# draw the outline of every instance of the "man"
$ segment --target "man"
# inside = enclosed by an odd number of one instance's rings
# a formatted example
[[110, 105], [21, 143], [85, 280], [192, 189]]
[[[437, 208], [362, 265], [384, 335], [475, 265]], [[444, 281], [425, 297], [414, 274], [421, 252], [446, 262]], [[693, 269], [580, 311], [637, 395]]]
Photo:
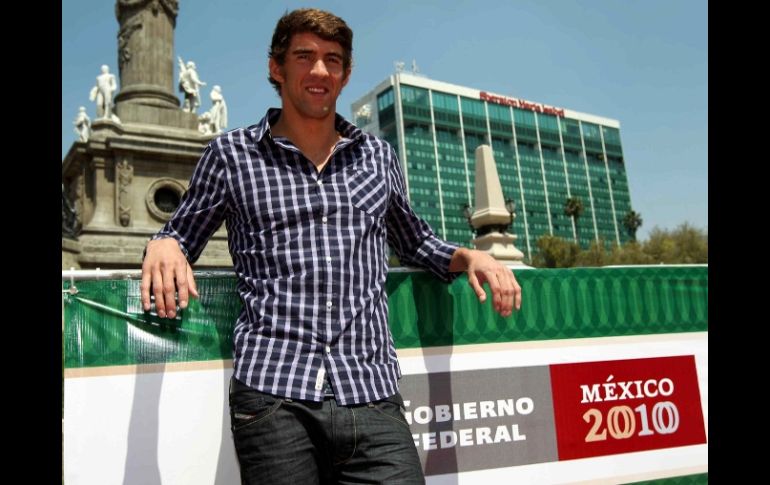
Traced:
[[269, 79], [281, 97], [282, 109], [271, 109], [258, 124], [223, 134], [209, 143], [192, 177], [190, 187], [176, 213], [147, 246], [141, 287], [144, 309], [150, 310], [150, 290], [154, 293], [158, 316], [176, 316], [175, 290], [184, 309], [190, 296], [198, 296], [190, 264], [197, 259], [206, 241], [225, 219], [243, 308], [234, 328], [234, 373], [230, 390], [231, 424], [243, 483], [425, 483], [421, 467], [404, 414], [397, 383], [400, 371], [387, 323], [386, 266], [386, 238], [403, 263], [425, 268], [448, 282], [459, 271], [465, 271], [481, 302], [487, 298], [481, 284], [489, 282], [495, 310], [505, 317], [520, 306], [521, 292], [512, 272], [486, 254], [441, 241], [409, 207], [401, 168], [392, 147], [336, 115], [336, 101], [352, 70], [352, 32], [343, 20], [327, 12], [303, 8], [282, 16], [275, 29], [269, 55]]
[[117, 117], [113, 115], [112, 110], [113, 105], [112, 100], [114, 94], [117, 89], [117, 84], [115, 75], [110, 73], [108, 65], [101, 65], [101, 74], [96, 79], [96, 84], [92, 89], [90, 93], [89, 99], [96, 102], [97, 108], [97, 119], [116, 119]]

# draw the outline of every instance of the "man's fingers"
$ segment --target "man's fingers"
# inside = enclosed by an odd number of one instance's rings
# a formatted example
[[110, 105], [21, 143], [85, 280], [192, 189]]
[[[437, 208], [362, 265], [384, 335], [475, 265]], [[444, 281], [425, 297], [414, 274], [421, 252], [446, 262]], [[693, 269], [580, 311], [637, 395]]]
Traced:
[[522, 291], [521, 287], [513, 274], [512, 274], [514, 289], [514, 306], [517, 311], [520, 310], [522, 301]]
[[461, 252], [457, 264], [452, 267], [458, 268], [464, 265], [468, 275], [469, 283], [476, 293], [482, 303], [486, 300], [486, 294], [482, 286], [485, 282], [489, 284], [494, 310], [502, 316], [507, 317], [511, 315], [514, 309], [519, 311], [522, 300], [521, 289], [511, 269], [485, 253], [475, 250]]
[[147, 311], [151, 309], [150, 291], [154, 297], [157, 315], [162, 318], [175, 318], [178, 311], [177, 298], [179, 299], [179, 308], [186, 308], [191, 295], [197, 297], [198, 295], [191, 269], [177, 241], [172, 238], [163, 238], [147, 242], [142, 270], [141, 296], [143, 308]]
[[140, 288], [141, 300], [144, 311], [149, 311], [151, 308], [150, 290], [152, 277], [152, 273], [148, 270], [143, 270], [142, 274], [142, 278]]
[[[189, 264], [186, 264], [187, 281], [189, 292], [191, 297], [199, 298], [197, 287], [194, 277], [193, 273], [192, 268]], [[187, 308], [188, 304], [188, 299], [183, 300], [180, 295], [180, 300], [179, 302], [180, 308]]]
[[485, 273], [486, 278], [492, 292], [493, 304], [495, 311], [500, 312], [501, 310], [502, 300], [501, 287], [498, 278], [497, 274], [492, 270], [487, 270]]
[[[168, 318], [174, 318], [176, 314], [176, 294], [175, 273], [173, 268], [166, 267], [163, 271], [163, 294], [165, 306], [165, 313]], [[164, 316], [159, 313], [157, 314], [162, 317]]]
[[512, 278], [512, 273], [510, 269], [506, 267], [502, 267], [501, 270], [500, 279], [502, 290], [503, 299], [502, 300], [501, 315], [505, 317], [510, 316], [514, 305], [515, 291]]
[[501, 265], [500, 268], [487, 270], [485, 274], [493, 294], [494, 310], [504, 317], [507, 317], [511, 315], [514, 307], [517, 305], [517, 292], [518, 290], [518, 304], [520, 308], [520, 287], [517, 291], [518, 286], [510, 269]]
[[155, 298], [156, 311], [158, 315], [165, 318], [165, 305], [163, 295], [163, 278], [159, 268], [154, 268], [152, 274], [152, 282], [153, 294]]
[[188, 263], [187, 265], [188, 279], [190, 287], [190, 290], [192, 294], [195, 298], [199, 298], [199, 294], [197, 288], [197, 284], [194, 277], [192, 268]]
[[486, 301], [486, 293], [480, 283], [474, 272], [468, 272], [468, 279], [469, 283], [475, 292], [480, 302]]
[[[188, 297], [188, 273], [187, 269], [188, 265], [186, 263], [183, 265], [177, 264], [175, 268], [176, 289], [178, 294], [179, 307], [184, 309], [187, 305]], [[173, 318], [174, 314], [169, 316]]]

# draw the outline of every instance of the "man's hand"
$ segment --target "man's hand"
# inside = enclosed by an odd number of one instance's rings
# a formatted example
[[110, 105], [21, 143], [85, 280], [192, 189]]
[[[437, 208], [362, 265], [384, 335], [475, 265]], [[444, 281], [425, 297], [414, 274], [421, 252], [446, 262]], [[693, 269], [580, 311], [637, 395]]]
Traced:
[[511, 270], [485, 252], [463, 248], [458, 248], [452, 256], [449, 268], [450, 272], [466, 271], [468, 275], [468, 281], [482, 303], [486, 300], [487, 296], [482, 286], [486, 281], [492, 290], [493, 304], [494, 308], [502, 317], [511, 316], [513, 307], [518, 311], [521, 306], [521, 288]]
[[191, 268], [175, 239], [171, 238], [156, 239], [148, 242], [142, 267], [141, 298], [144, 310], [149, 311], [151, 307], [150, 296], [150, 288], [152, 288], [155, 299], [155, 303], [158, 316], [162, 318], [174, 318], [176, 314], [175, 292], [178, 292], [179, 306], [182, 310], [187, 307], [190, 294], [196, 298], [199, 296]]

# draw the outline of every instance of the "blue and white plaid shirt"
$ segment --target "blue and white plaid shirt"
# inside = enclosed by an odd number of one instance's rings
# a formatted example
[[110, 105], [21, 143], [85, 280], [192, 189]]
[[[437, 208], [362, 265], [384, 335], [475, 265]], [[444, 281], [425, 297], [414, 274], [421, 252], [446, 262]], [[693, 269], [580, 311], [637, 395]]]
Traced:
[[393, 148], [386, 142], [362, 131], [337, 114], [335, 124], [340, 138], [329, 161], [320, 173], [287, 138], [271, 136], [270, 127], [279, 117], [280, 109], [271, 109], [258, 124], [220, 135], [207, 146], [191, 178], [190, 187], [173, 217], [154, 238], [174, 237], [191, 263], [196, 261], [208, 240], [224, 220], [228, 231], [229, 246], [238, 280], [238, 291], [244, 305], [234, 328], [234, 374], [237, 379], [262, 392], [295, 399], [322, 401], [324, 376], [329, 377], [339, 404], [369, 403], [397, 393], [401, 373], [388, 325], [386, 240], [404, 264], [425, 268], [447, 282], [455, 275], [447, 271], [456, 245], [439, 240], [426, 222], [416, 216], [408, 204], [402, 169]]

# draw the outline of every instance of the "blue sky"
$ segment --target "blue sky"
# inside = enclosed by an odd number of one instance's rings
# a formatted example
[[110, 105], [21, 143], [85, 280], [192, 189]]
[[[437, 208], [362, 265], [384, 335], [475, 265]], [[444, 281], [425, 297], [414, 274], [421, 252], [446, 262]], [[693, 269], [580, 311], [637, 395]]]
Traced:
[[[175, 35], [175, 55], [196, 62], [200, 78], [205, 82], [202, 111], [209, 108], [208, 92], [213, 84], [220, 84], [227, 102], [230, 128], [251, 125], [261, 118], [268, 107], [281, 105], [267, 78], [267, 51], [276, 20], [287, 10], [309, 6], [330, 10], [344, 19], [354, 31], [354, 67], [351, 79], [338, 101], [337, 112], [349, 118], [351, 103], [394, 72], [394, 61], [416, 62], [422, 74], [437, 80], [619, 120], [633, 208], [642, 214], [644, 224], [637, 235], [644, 240], [654, 226], [670, 229], [685, 221], [707, 230], [708, 219], [708, 3], [700, 0], [651, 0], [639, 1], [593, 0], [430, 1], [426, 0], [283, 2], [259, 0], [181, 0]], [[85, 106], [90, 117], [95, 119], [95, 104], [87, 98], [103, 63], [117, 74], [117, 24], [114, 0], [62, 0], [62, 159], [75, 139], [72, 124], [79, 106]]]

